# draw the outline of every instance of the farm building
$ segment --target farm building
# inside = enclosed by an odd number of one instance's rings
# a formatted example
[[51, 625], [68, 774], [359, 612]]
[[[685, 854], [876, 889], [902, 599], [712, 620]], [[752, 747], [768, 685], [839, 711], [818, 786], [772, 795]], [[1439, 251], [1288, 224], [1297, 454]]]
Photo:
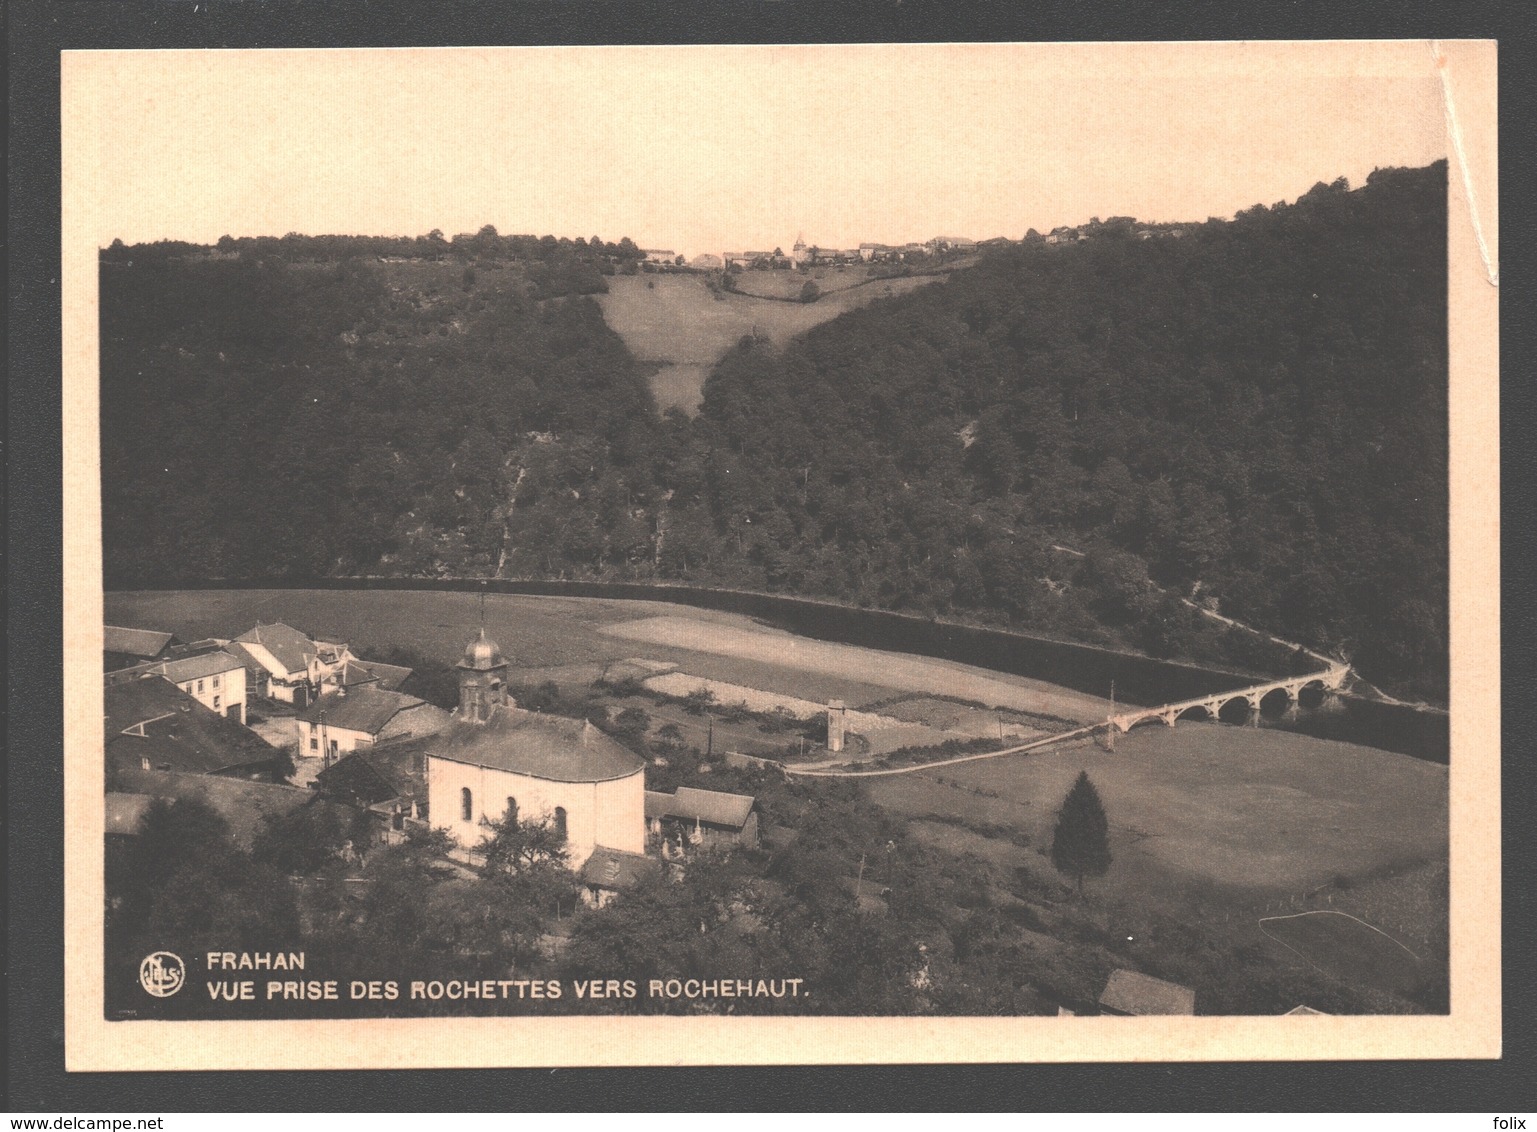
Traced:
[[473, 850], [483, 841], [488, 826], [511, 814], [532, 817], [547, 815], [566, 836], [570, 865], [579, 870], [599, 847], [638, 855], [645, 849], [644, 761], [584, 720], [567, 719], [519, 709], [506, 690], [507, 659], [483, 631], [469, 644], [459, 665], [461, 702], [445, 727], [423, 743], [431, 825], [447, 830], [464, 849]]
[[1100, 1009], [1106, 1014], [1126, 1016], [1165, 1015], [1194, 1015], [1195, 993], [1192, 989], [1168, 981], [1125, 969], [1113, 971], [1099, 1000]]
[[645, 814], [651, 833], [669, 843], [700, 845], [738, 845], [755, 848], [758, 843], [758, 817], [755, 809], [756, 800], [750, 796], [680, 786], [675, 794], [646, 791], [645, 796]]
[[341, 689], [323, 694], [295, 718], [300, 756], [324, 758], [328, 766], [340, 756], [381, 743], [438, 732], [447, 723], [449, 716], [443, 709], [407, 694], [385, 690], [370, 683], [351, 690]]

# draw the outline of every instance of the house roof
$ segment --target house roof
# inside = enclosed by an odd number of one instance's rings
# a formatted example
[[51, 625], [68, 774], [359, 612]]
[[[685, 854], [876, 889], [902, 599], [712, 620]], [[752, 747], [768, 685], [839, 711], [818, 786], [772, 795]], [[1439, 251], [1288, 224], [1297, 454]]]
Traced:
[[354, 660], [348, 660], [329, 678], [334, 682], [349, 688], [378, 682], [378, 674]]
[[1194, 1015], [1195, 990], [1171, 982], [1126, 969], [1118, 969], [1113, 971], [1099, 1000], [1102, 1007], [1125, 1015]]
[[575, 720], [501, 706], [483, 724], [455, 717], [445, 729], [424, 740], [426, 753], [432, 757], [560, 782], [598, 782], [627, 777], [644, 770], [644, 761], [585, 720]]
[[186, 705], [197, 703], [172, 683], [157, 677], [143, 677], [108, 686], [105, 690], [104, 701], [107, 738], [126, 731], [135, 725], [183, 710]]
[[410, 756], [403, 760], [390, 756], [386, 750], [355, 751], [319, 773], [316, 778], [316, 788], [325, 795], [354, 804], [373, 805], [401, 797], [425, 796], [420, 777], [414, 773]]
[[644, 794], [644, 810], [646, 819], [658, 818], [670, 816], [673, 795], [665, 793], [647, 790]]
[[652, 858], [639, 854], [598, 846], [582, 867], [579, 874], [582, 881], [589, 885], [618, 891], [630, 888], [644, 880], [660, 875], [661, 863]]
[[320, 697], [296, 717], [302, 721], [316, 723], [324, 717], [325, 725], [375, 735], [395, 716], [402, 711], [424, 705], [425, 701], [402, 693], [389, 691], [370, 685], [360, 685], [344, 694], [332, 692]]
[[315, 654], [315, 643], [298, 630], [281, 622], [260, 624], [235, 638], [232, 643], [254, 644], [262, 646], [284, 669], [285, 673], [295, 673], [307, 670], [309, 658]]
[[157, 657], [175, 640], [174, 633], [114, 626], [104, 626], [104, 652], [147, 658]]
[[245, 667], [243, 662], [227, 652], [219, 650], [187, 657], [159, 662], [149, 667], [148, 671], [177, 683], [217, 675]]
[[747, 796], [680, 786], [674, 795], [669, 816], [739, 829], [746, 823], [755, 803], [755, 798]]
[[105, 796], [105, 834], [130, 836], [137, 835], [144, 814], [155, 799], [148, 794], [109, 792]]
[[[266, 763], [278, 755], [277, 749], [237, 722], [207, 708], [161, 677], [151, 677], [104, 688], [106, 765], [113, 774], [141, 766], [145, 758], [153, 768], [164, 768], [181, 773], [202, 774]], [[137, 726], [143, 734], [124, 734]]]
[[380, 687], [392, 691], [396, 690], [412, 675], [414, 670], [407, 667], [366, 660], [357, 662], [367, 671], [376, 676]]

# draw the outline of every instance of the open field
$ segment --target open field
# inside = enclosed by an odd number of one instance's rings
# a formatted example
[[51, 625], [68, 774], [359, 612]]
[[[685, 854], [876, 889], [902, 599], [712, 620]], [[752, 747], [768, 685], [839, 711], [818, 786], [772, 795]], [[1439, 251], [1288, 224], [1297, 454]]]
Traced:
[[[727, 293], [718, 298], [707, 287], [702, 275], [645, 274], [609, 278], [609, 293], [596, 296], [607, 322], [638, 360], [658, 366], [651, 384], [660, 409], [676, 406], [691, 412], [698, 408], [705, 378], [721, 357], [743, 337], [756, 333], [781, 346], [810, 328], [885, 295], [902, 293], [938, 281], [932, 276], [880, 281], [825, 297], [808, 305]], [[829, 275], [817, 284], [831, 290], [857, 281], [864, 269], [849, 268], [846, 275]], [[793, 272], [760, 272], [753, 275], [792, 277], [796, 293], [808, 278]], [[742, 285], [765, 289], [771, 284], [759, 279]], [[772, 286], [789, 283], [775, 279]]]
[[1337, 911], [1319, 910], [1287, 916], [1266, 918], [1260, 921], [1261, 930], [1321, 970], [1350, 982], [1372, 986], [1393, 993], [1411, 993], [1419, 986], [1422, 977], [1417, 957], [1392, 937], [1354, 917]]
[[1099, 722], [1109, 714], [1110, 704], [1105, 700], [1022, 677], [1010, 676], [952, 662], [811, 640], [786, 632], [744, 624], [738, 628], [673, 616], [659, 616], [605, 627], [604, 632], [633, 641], [688, 648], [698, 652], [745, 658], [818, 675], [842, 675], [904, 691], [940, 694], [1022, 711], [1049, 714], [1083, 722]]
[[1140, 730], [1119, 738], [1114, 754], [1087, 740], [1040, 752], [869, 781], [871, 798], [892, 810], [920, 818], [931, 816], [1017, 828], [1037, 846], [1049, 846], [1056, 810], [1080, 770], [1087, 770], [1099, 791], [1110, 820], [1114, 864], [1098, 888], [1110, 895], [1132, 895], [1148, 889], [1225, 888], [1287, 895], [1309, 892], [1340, 878], [1368, 878], [1446, 857], [1448, 841], [1447, 768], [1403, 756], [1277, 731], [1182, 723], [1178, 728]]

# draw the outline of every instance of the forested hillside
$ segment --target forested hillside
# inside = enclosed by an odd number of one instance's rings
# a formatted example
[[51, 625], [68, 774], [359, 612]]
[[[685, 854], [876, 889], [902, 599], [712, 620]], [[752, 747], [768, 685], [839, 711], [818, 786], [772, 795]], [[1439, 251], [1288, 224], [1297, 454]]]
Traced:
[[1093, 239], [1058, 247], [1030, 239], [938, 284], [842, 315], [781, 350], [747, 338], [715, 368], [698, 418], [656, 415], [643, 378], [586, 293], [630, 259], [566, 241], [460, 238], [412, 255], [282, 254], [283, 240], [223, 249], [113, 249], [103, 257], [103, 468], [108, 583], [214, 576], [351, 573], [680, 578], [1006, 623], [1038, 632], [1237, 663], [1236, 646], [1169, 594], [1184, 594], [1290, 638], [1348, 653], [1366, 677], [1407, 693], [1442, 699], [1446, 686], [1446, 408], [1445, 163], [1422, 170], [1380, 170], [1360, 189], [1321, 184], [1298, 200], [1142, 241], [1129, 221], [1088, 226]]

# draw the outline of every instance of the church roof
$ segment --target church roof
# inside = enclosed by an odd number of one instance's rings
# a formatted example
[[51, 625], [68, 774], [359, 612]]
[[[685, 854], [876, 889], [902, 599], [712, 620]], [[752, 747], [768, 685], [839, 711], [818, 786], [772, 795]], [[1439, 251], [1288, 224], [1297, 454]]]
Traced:
[[588, 722], [501, 706], [483, 723], [455, 717], [448, 727], [423, 743], [428, 756], [561, 782], [601, 782], [627, 777], [644, 770], [644, 761]]

